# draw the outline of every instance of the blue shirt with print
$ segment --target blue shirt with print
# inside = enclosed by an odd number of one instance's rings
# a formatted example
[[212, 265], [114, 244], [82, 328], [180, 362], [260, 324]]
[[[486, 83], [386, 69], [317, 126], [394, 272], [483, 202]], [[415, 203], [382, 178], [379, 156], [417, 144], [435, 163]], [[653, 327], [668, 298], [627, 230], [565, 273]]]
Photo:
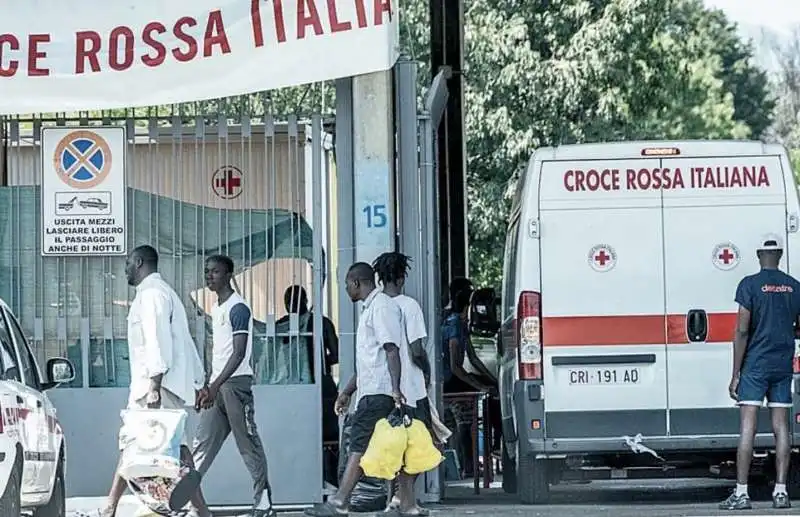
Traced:
[[800, 310], [800, 282], [789, 275], [777, 269], [762, 269], [759, 273], [745, 277], [737, 288], [735, 301], [750, 312], [749, 340], [746, 349], [742, 372], [754, 371], [761, 373], [792, 373], [792, 360], [794, 353], [794, 342], [795, 336], [794, 325]]
[[448, 382], [452, 376], [452, 372], [450, 362], [450, 340], [454, 338], [458, 340], [459, 345], [459, 350], [465, 352], [467, 348], [468, 332], [466, 324], [462, 319], [459, 314], [450, 312], [446, 314], [442, 327], [442, 350], [443, 372], [443, 382]]

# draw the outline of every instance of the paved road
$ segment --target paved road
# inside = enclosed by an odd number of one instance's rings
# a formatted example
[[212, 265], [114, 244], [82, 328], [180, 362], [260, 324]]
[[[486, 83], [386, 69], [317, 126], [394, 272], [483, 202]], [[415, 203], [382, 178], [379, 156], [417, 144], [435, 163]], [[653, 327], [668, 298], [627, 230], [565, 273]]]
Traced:
[[[723, 516], [731, 514], [717, 510], [717, 503], [726, 497], [731, 486], [729, 482], [697, 480], [671, 480], [667, 481], [615, 482], [596, 482], [585, 485], [571, 485], [554, 487], [551, 505], [528, 507], [516, 504], [513, 498], [496, 489], [485, 491], [479, 496], [471, 495], [471, 490], [453, 489], [448, 490], [448, 498], [443, 504], [431, 506], [434, 517], [454, 517], [458, 516], [485, 517], [501, 516], [506, 517], [641, 517], [688, 517]], [[68, 517], [96, 516], [102, 499], [76, 499], [69, 502]], [[754, 502], [755, 509], [751, 512], [737, 513], [750, 516], [765, 515], [787, 515], [793, 512], [772, 510], [769, 499]], [[118, 517], [136, 517], [135, 505], [129, 502], [118, 512]], [[287, 516], [300, 514], [282, 514]]]

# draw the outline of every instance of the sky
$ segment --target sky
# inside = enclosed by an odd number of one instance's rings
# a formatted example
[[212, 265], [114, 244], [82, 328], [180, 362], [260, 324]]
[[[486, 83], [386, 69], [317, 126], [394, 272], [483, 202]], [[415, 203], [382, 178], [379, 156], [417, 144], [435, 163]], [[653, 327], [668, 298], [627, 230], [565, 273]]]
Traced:
[[788, 33], [796, 26], [800, 25], [800, 0], [705, 0], [707, 5], [721, 9], [727, 13], [730, 19], [741, 24], [765, 26], [777, 32]]

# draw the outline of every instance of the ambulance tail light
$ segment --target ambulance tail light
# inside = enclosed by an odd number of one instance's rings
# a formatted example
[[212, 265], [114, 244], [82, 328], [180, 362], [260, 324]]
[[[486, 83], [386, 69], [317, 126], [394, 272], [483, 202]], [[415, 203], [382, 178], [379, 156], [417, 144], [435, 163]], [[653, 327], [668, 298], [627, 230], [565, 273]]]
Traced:
[[517, 341], [519, 372], [520, 380], [542, 380], [541, 326], [541, 293], [526, 291], [520, 294], [517, 310]]

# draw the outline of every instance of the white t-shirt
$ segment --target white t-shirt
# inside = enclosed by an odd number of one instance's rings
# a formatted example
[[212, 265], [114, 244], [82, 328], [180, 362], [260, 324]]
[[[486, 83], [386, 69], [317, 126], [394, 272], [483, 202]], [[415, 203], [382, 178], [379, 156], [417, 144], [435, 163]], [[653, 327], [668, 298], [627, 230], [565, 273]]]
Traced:
[[[407, 345], [419, 340], [426, 340], [427, 334], [422, 309], [416, 300], [404, 294], [400, 294], [392, 298], [400, 307], [403, 317]], [[411, 361], [410, 349], [401, 358], [402, 369], [401, 376], [401, 391], [407, 400], [407, 404], [415, 407], [416, 402], [427, 397], [425, 386], [424, 372]]]
[[220, 375], [233, 353], [233, 336], [237, 334], [247, 334], [247, 344], [244, 358], [231, 377], [247, 375], [252, 376], [253, 372], [251, 364], [253, 329], [253, 321], [251, 311], [244, 299], [239, 294], [234, 292], [224, 303], [216, 305], [212, 310], [212, 372], [211, 379], [212, 383]]

